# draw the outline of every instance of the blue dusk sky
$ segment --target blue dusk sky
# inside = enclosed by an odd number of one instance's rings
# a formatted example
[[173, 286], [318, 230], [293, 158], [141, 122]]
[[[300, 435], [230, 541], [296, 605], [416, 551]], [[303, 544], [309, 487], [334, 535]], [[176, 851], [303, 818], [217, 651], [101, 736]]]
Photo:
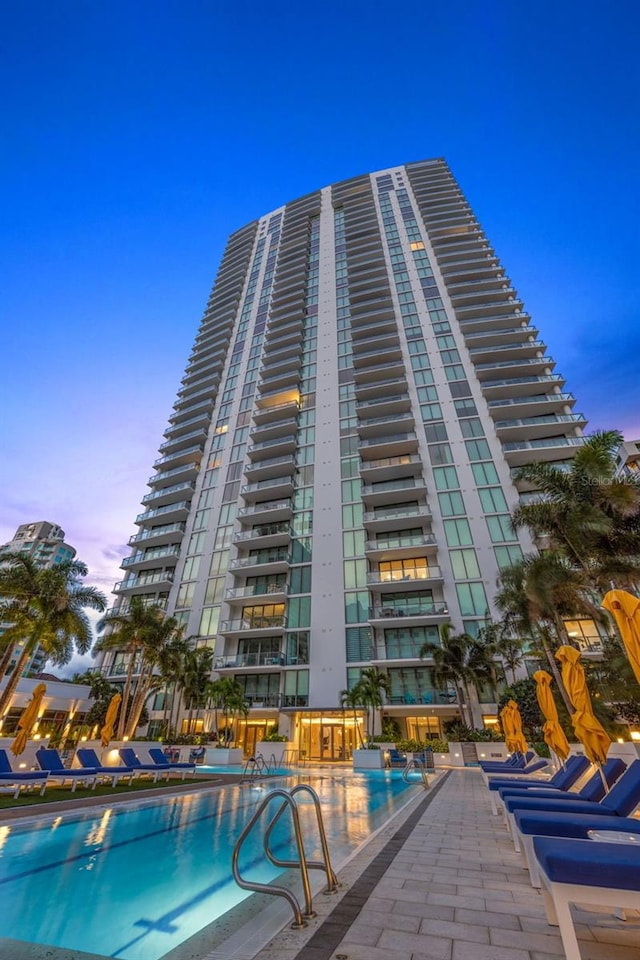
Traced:
[[109, 592], [115, 580], [152, 465], [227, 237], [231, 232], [291, 199], [333, 182], [396, 164], [445, 155], [516, 286], [592, 429], [619, 427], [630, 440], [640, 436], [638, 400], [638, 188], [640, 60], [637, 49], [640, 7], [636, 2], [477, 0], [406, 0], [400, 6], [371, 0], [274, 0], [266, 4], [251, 0], [61, 0], [25, 0], [4, 6], [0, 45], [3, 210], [0, 226], [2, 286], [2, 413], [0, 433], [0, 543], [10, 538], [19, 522], [47, 519], [60, 524], [91, 569], [91, 580]]

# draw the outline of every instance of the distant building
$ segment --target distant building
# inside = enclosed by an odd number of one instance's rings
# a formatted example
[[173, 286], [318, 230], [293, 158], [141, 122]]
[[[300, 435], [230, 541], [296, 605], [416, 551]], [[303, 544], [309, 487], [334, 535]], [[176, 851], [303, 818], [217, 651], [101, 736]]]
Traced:
[[[47, 568], [53, 567], [65, 560], [72, 560], [76, 555], [76, 549], [65, 542], [65, 532], [60, 526], [46, 521], [20, 524], [11, 540], [0, 547], [0, 552], [23, 553], [29, 554], [39, 566]], [[38, 646], [25, 669], [23, 676], [33, 676], [43, 670], [47, 657]], [[8, 671], [12, 670], [17, 660], [18, 650], [16, 646]], [[6, 623], [0, 626], [0, 634], [8, 627]]]

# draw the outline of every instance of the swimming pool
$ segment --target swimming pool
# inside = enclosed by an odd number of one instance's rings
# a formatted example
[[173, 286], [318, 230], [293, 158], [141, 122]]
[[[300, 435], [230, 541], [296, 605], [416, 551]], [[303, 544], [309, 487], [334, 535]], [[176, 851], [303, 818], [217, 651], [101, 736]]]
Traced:
[[[243, 827], [270, 786], [250, 784], [150, 801], [141, 804], [100, 808], [83, 815], [42, 819], [27, 825], [0, 826], [0, 898], [12, 908], [1, 910], [0, 937], [78, 950], [122, 960], [157, 960], [250, 895], [235, 885], [230, 868], [233, 845]], [[410, 787], [397, 772], [378, 771], [361, 775], [349, 773], [310, 780], [320, 796], [334, 866], [342, 861], [408, 799]], [[259, 835], [252, 846], [248, 842], [240, 869], [265, 883], [277, 876], [277, 870], [264, 861]], [[274, 836], [274, 849], [286, 847], [285, 831], [287, 818], [283, 817]], [[309, 856], [319, 856], [310, 843]]]

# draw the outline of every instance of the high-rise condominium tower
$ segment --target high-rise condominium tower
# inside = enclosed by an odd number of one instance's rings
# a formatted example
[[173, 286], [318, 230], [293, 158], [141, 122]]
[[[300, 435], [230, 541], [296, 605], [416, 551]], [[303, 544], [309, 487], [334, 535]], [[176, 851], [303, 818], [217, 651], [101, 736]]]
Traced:
[[[387, 674], [391, 691], [385, 710], [411, 737], [439, 733], [442, 720], [456, 715], [455, 693], [433, 684], [428, 660], [419, 659], [423, 643], [438, 640], [441, 624], [474, 633], [490, 617], [499, 569], [520, 557], [528, 543], [512, 530], [509, 513], [520, 497], [512, 478], [514, 467], [537, 459], [565, 463], [580, 444], [584, 418], [572, 412], [574, 402], [500, 262], [444, 160], [438, 158], [360, 176], [308, 194], [249, 224], [230, 237], [154, 468], [117, 594], [120, 609], [135, 595], [161, 602], [187, 625], [187, 633], [215, 647], [215, 671], [239, 680], [251, 709], [242, 734], [247, 751], [274, 721], [312, 758], [340, 758], [355, 744], [352, 714], [341, 710], [341, 692], [355, 683], [363, 668], [375, 666]], [[123, 657], [111, 653], [103, 666], [114, 676]], [[476, 705], [476, 722], [495, 711], [495, 705]]]

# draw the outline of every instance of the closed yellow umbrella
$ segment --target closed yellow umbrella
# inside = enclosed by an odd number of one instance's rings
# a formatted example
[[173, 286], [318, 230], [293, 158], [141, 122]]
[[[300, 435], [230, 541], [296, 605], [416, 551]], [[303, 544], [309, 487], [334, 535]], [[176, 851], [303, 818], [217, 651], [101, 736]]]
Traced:
[[512, 717], [512, 707], [513, 701], [508, 701], [508, 702], [499, 714], [502, 729], [505, 739], [506, 747], [509, 752], [513, 752], [514, 748], [513, 745], [514, 727]]
[[18, 721], [18, 733], [10, 748], [15, 757], [23, 753], [26, 747], [31, 730], [38, 718], [39, 712], [43, 697], [46, 692], [46, 685], [40, 682], [34, 689], [31, 700], [28, 703]]
[[584, 746], [588, 759], [600, 765], [606, 761], [607, 753], [612, 741], [594, 714], [583, 668], [580, 662], [580, 651], [570, 646], [560, 646], [555, 655], [562, 665], [562, 679], [575, 711], [571, 718], [575, 733]]
[[611, 590], [603, 597], [602, 606], [613, 615], [622, 639], [626, 653], [638, 682], [640, 683], [640, 598], [622, 590]]
[[513, 749], [525, 755], [528, 749], [528, 745], [522, 729], [522, 718], [517, 703], [511, 699], [508, 703], [511, 707], [511, 719], [513, 726]]
[[112, 698], [107, 709], [104, 726], [101, 729], [101, 743], [103, 747], [107, 747], [113, 735], [118, 712], [122, 697], [120, 693], [116, 693]]
[[570, 754], [570, 748], [566, 736], [559, 722], [557, 708], [551, 690], [552, 676], [542, 669], [533, 673], [533, 678], [536, 683], [536, 691], [539, 707], [546, 721], [543, 727], [543, 735], [546, 745], [564, 762]]

